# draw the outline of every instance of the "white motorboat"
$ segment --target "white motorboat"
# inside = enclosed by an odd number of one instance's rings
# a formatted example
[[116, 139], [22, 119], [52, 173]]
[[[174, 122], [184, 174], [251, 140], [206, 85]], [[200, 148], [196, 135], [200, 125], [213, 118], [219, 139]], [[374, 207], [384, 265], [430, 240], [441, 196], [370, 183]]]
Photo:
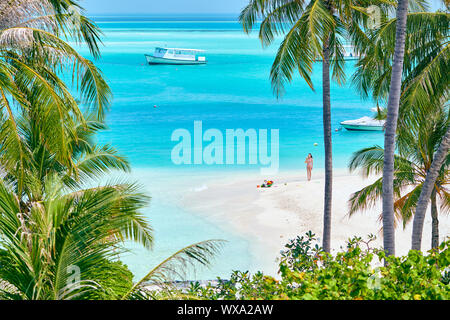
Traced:
[[367, 116], [359, 119], [351, 120], [344, 121], [340, 123], [345, 129], [352, 131], [382, 131], [384, 130], [385, 120], [377, 120]]
[[207, 62], [206, 57], [198, 55], [201, 52], [205, 52], [202, 50], [193, 49], [171, 48], [163, 48], [157, 47], [152, 55], [145, 54], [148, 63], [152, 65], [157, 64], [183, 65], [191, 65], [206, 64]]

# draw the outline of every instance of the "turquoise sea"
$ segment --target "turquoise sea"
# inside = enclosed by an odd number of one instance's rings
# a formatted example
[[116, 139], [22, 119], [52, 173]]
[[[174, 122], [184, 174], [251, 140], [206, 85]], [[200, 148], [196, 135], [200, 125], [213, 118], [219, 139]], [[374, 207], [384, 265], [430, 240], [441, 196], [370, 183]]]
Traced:
[[[205, 270], [191, 276], [200, 279], [210, 279], [216, 276], [227, 277], [232, 269], [256, 270], [248, 251], [248, 244], [242, 236], [232, 234], [184, 209], [177, 202], [180, 190], [175, 191], [174, 186], [185, 185], [176, 181], [191, 179], [190, 188], [200, 188], [204, 185], [201, 176], [222, 177], [228, 172], [257, 171], [260, 167], [249, 165], [187, 165], [177, 166], [171, 162], [171, 152], [176, 143], [171, 140], [172, 131], [182, 128], [192, 131], [194, 121], [202, 121], [203, 129], [215, 128], [223, 132], [227, 129], [279, 129], [280, 143], [280, 171], [304, 170], [304, 159], [309, 152], [314, 154], [315, 168], [323, 168], [321, 64], [315, 66], [313, 79], [316, 91], [312, 91], [301, 78], [288, 85], [284, 98], [278, 100], [274, 97], [269, 80], [270, 68], [277, 49], [277, 44], [263, 50], [255, 32], [249, 36], [243, 33], [234, 16], [192, 16], [99, 16], [93, 17], [104, 32], [102, 58], [95, 63], [103, 72], [113, 91], [114, 101], [107, 119], [109, 130], [101, 134], [99, 142], [110, 143], [128, 157], [134, 168], [133, 178], [139, 181], [152, 197], [152, 204], [145, 212], [155, 230], [155, 248], [151, 253], [130, 245], [131, 251], [122, 258], [138, 277], [177, 249], [196, 241], [217, 238], [230, 240], [210, 271]], [[351, 153], [363, 147], [383, 143], [383, 133], [371, 132], [364, 133], [341, 131], [335, 132], [341, 121], [371, 115], [372, 102], [361, 100], [357, 92], [349, 85], [342, 87], [333, 84], [332, 94], [333, 154], [335, 168], [345, 168]], [[152, 52], [156, 46], [205, 49], [209, 64], [198, 66], [148, 66], [143, 55]], [[354, 70], [354, 62], [348, 61], [346, 71], [350, 78]], [[88, 54], [83, 48], [81, 53]]]

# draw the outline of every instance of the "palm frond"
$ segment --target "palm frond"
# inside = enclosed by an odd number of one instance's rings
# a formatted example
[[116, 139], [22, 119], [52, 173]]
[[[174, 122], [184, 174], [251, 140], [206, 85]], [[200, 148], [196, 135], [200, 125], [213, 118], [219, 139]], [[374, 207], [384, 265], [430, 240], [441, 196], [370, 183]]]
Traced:
[[238, 18], [243, 27], [243, 28], [246, 33], [250, 33], [258, 18], [263, 15], [265, 7], [271, 0], [251, 0], [247, 6], [242, 10]]
[[304, 1], [297, 0], [286, 0], [282, 1], [274, 1], [269, 9], [265, 9], [264, 18], [260, 26], [259, 37], [264, 47], [271, 44], [277, 35], [284, 34], [287, 28], [289, 28], [299, 20], [304, 10]]
[[142, 295], [142, 291], [145, 291], [145, 285], [152, 284], [162, 285], [177, 278], [184, 279], [186, 275], [186, 271], [190, 268], [195, 268], [196, 265], [207, 266], [210, 264], [212, 258], [218, 253], [224, 242], [223, 240], [209, 240], [193, 244], [178, 251], [159, 264], [133, 286], [131, 290], [122, 297], [123, 300], [133, 299], [134, 296]]

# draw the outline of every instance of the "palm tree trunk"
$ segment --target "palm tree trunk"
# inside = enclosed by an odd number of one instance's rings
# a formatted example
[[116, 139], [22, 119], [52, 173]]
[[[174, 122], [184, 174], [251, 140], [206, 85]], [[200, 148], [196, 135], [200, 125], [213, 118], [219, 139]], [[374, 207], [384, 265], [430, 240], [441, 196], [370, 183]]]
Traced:
[[432, 233], [431, 248], [433, 249], [438, 247], [439, 245], [439, 223], [438, 216], [437, 199], [437, 195], [436, 188], [434, 188], [432, 193], [431, 200], [431, 206], [432, 226]]
[[333, 173], [332, 166], [332, 153], [331, 118], [331, 104], [330, 93], [331, 89], [330, 80], [330, 55], [329, 42], [327, 38], [323, 45], [323, 121], [324, 135], [325, 157], [325, 179], [324, 202], [324, 214], [323, 237], [323, 248], [326, 252], [330, 252], [331, 248], [331, 221], [332, 199], [332, 177]]
[[446, 133], [443, 138], [437, 151], [434, 156], [432, 164], [428, 172], [421, 191], [414, 217], [412, 236], [412, 250], [421, 250], [421, 245], [423, 229], [424, 220], [429, 200], [434, 189], [434, 186], [440, 170], [447, 156], [450, 149], [450, 126], [449, 126]]
[[386, 125], [384, 148], [385, 152], [383, 174], [383, 213], [382, 217], [383, 223], [383, 233], [384, 249], [387, 255], [395, 255], [395, 239], [394, 216], [394, 190], [393, 186], [394, 172], [394, 158], [396, 134], [402, 79], [403, 65], [405, 49], [406, 28], [408, 5], [408, 0], [399, 0], [397, 11], [396, 40], [390, 87]]

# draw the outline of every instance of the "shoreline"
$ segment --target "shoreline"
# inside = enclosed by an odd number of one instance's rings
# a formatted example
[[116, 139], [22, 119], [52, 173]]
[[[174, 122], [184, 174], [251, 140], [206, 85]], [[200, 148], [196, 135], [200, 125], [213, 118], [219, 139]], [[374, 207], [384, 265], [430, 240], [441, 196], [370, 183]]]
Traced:
[[[276, 277], [278, 269], [277, 259], [288, 241], [304, 234], [310, 230], [320, 239], [322, 235], [323, 210], [324, 169], [314, 169], [311, 182], [306, 181], [306, 169], [285, 171], [273, 176], [262, 176], [259, 172], [241, 171], [199, 171], [194, 175], [195, 170], [160, 170], [153, 168], [134, 168], [129, 178], [139, 182], [153, 199], [144, 212], [155, 229], [155, 246], [151, 253], [135, 247], [131, 248], [133, 253], [126, 261], [134, 272], [139, 275], [145, 275], [150, 266], [154, 266], [175, 251], [195, 242], [211, 239], [224, 239], [228, 241], [212, 263], [210, 268], [200, 268], [188, 278], [194, 280], [209, 280], [217, 277], [228, 278], [233, 270], [248, 271], [252, 273], [259, 271]], [[383, 244], [380, 232], [381, 224], [378, 220], [381, 210], [381, 201], [370, 210], [348, 217], [347, 202], [350, 194], [374, 181], [377, 177], [363, 179], [359, 173], [350, 174], [347, 168], [335, 168], [333, 180], [332, 244], [332, 253], [344, 246], [349, 238], [355, 236], [366, 238], [370, 234], [377, 235], [377, 240], [372, 243], [373, 247], [381, 248]], [[404, 231], [401, 225], [396, 228], [396, 255], [404, 255], [410, 250], [412, 223], [409, 223]], [[424, 252], [429, 250], [431, 242], [431, 217], [428, 209], [425, 221], [422, 246]], [[440, 239], [450, 235], [450, 216], [440, 215]], [[255, 186], [261, 183], [266, 179], [275, 181], [274, 185], [267, 189], [259, 189]]]
[[[276, 181], [271, 188], [263, 189], [255, 188], [266, 178], [256, 175], [241, 175], [219, 181], [205, 183], [203, 188], [188, 192], [184, 194], [181, 204], [185, 209], [219, 226], [225, 230], [236, 233], [248, 241], [251, 265], [255, 269], [276, 277], [278, 265], [276, 261], [288, 240], [303, 235], [310, 230], [321, 240], [323, 217], [322, 218], [323, 206], [324, 170], [313, 170], [313, 180], [306, 182], [306, 172], [286, 172], [270, 179]], [[381, 224], [378, 220], [381, 210], [381, 200], [375, 206], [363, 212], [359, 212], [350, 217], [348, 216], [347, 204], [350, 194], [373, 182], [378, 177], [362, 178], [358, 173], [350, 174], [347, 169], [336, 169], [333, 179], [332, 244], [332, 253], [346, 246], [346, 241], [353, 236], [359, 236], [365, 238], [370, 234], [376, 235], [377, 239], [372, 243], [372, 247], [382, 247]], [[411, 221], [404, 230], [401, 225], [396, 228], [396, 255], [405, 255], [410, 250], [412, 225]], [[431, 217], [427, 212], [423, 236], [423, 252], [429, 250], [431, 239]], [[448, 216], [440, 215], [440, 235], [441, 241], [450, 234], [450, 220]]]

